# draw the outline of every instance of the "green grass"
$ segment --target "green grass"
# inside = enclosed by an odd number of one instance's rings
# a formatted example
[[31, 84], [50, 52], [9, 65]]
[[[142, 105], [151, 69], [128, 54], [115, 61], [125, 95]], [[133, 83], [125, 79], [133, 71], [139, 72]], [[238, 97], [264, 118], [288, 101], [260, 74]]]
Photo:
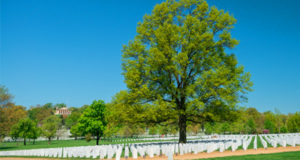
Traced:
[[[253, 149], [254, 147], [254, 141], [255, 137], [252, 137], [250, 144], [249, 144], [247, 149]], [[257, 137], [257, 148], [263, 148], [263, 147], [259, 139], [259, 137]], [[243, 144], [240, 146], [239, 146], [237, 150], [242, 150], [243, 148]], [[231, 146], [230, 149], [231, 151]]]
[[[27, 142], [27, 145], [25, 146], [24, 147], [23, 142], [6, 142], [0, 143], [0, 151], [18, 150], [29, 149], [49, 148], [69, 147], [82, 146], [91, 146], [96, 145], [96, 140], [92, 140], [89, 142], [88, 142], [84, 140], [52, 140], [50, 145], [49, 143], [48, 145], [48, 141], [36, 141], [34, 145], [33, 142]], [[137, 141], [117, 142], [113, 142], [110, 140], [101, 140], [100, 142], [99, 140], [99, 145], [112, 144], [132, 143], [151, 142], [160, 142], [158, 141]], [[113, 139], [116, 140], [118, 139]]]
[[297, 152], [284, 152], [280, 153], [264, 154], [251, 155], [241, 156], [231, 156], [227, 157], [211, 158], [206, 159], [209, 160], [299, 160], [300, 158], [300, 151], [295, 151]]
[[[24, 147], [23, 142], [6, 142], [0, 143], [0, 149], [1, 151], [8, 150], [17, 150], [28, 149], [47, 148], [54, 148], [65, 147], [78, 146], [82, 146], [95, 145], [97, 141], [93, 140], [89, 141], [91, 142], [87, 142], [84, 140], [54, 140], [49, 144], [48, 145], [48, 141], [36, 141], [34, 145], [32, 142], [27, 142], [27, 145], [25, 146]], [[108, 143], [108, 142], [101, 141], [100, 143], [103, 144]], [[109, 143], [111, 143], [110, 141]]]
[[[18, 146], [16, 142], [10, 142], [0, 143], [0, 151], [9, 150], [33, 149], [42, 148], [50, 148], [65, 147], [78, 146], [82, 146], [95, 145], [97, 141], [93, 140], [89, 142], [88, 142], [84, 140], [53, 140], [49, 145], [47, 141], [37, 141], [36, 144], [32, 144], [32, 142], [28, 142], [27, 146], [24, 146], [22, 142], [18, 142]], [[207, 160], [261, 160], [300, 160], [300, 152], [298, 151], [296, 152], [289, 152], [270, 154], [247, 155], [245, 156], [236, 156], [217, 158], [210, 158]], [[112, 142], [109, 140], [103, 140], [98, 143], [103, 144], [112, 144], [121, 143], [119, 142]], [[257, 137], [257, 145], [258, 149], [263, 147], [261, 141], [259, 137]], [[254, 136], [248, 148], [249, 149], [253, 149]], [[90, 158], [68, 158], [70, 159], [74, 159], [78, 160], [81, 159], [85, 160]], [[138, 143], [143, 141], [128, 141], [130, 142], [125, 142], [128, 143]], [[28, 157], [31, 158], [38, 158], [36, 157]]]
[[266, 141], [268, 149], [269, 148], [273, 147], [266, 139], [263, 135], [262, 138]]
[[[89, 142], [88, 142], [83, 139], [79, 140], [52, 140], [50, 145], [49, 143], [48, 145], [48, 141], [36, 141], [34, 145], [32, 141], [31, 142], [27, 142], [27, 145], [25, 146], [23, 145], [23, 141], [15, 142], [0, 142], [0, 151], [18, 150], [29, 149], [51, 148], [69, 147], [84, 146], [91, 146], [96, 145], [96, 140], [92, 140]], [[144, 141], [146, 140], [138, 141], [133, 141], [134, 138], [126, 138], [129, 141], [123, 142], [117, 141], [116, 143], [116, 140], [125, 140], [125, 138], [113, 138], [111, 139], [104, 139], [99, 141], [99, 145], [114, 144], [121, 144], [134, 143], [153, 142], [162, 142], [159, 140], [155, 140], [149, 141], [151, 140]], [[161, 140], [165, 142], [168, 141], [178, 141], [176, 140]], [[194, 139], [190, 139], [188, 140], [192, 140]]]
[[[36, 141], [34, 145], [32, 141], [31, 142], [27, 142], [27, 144], [28, 145], [24, 146], [22, 141], [18, 142], [6, 142], [0, 143], [0, 151], [18, 150], [29, 149], [49, 148], [69, 147], [82, 146], [92, 146], [96, 144], [96, 141], [94, 140], [90, 140], [92, 141], [88, 142], [84, 140], [52, 140], [50, 145], [49, 143], [48, 145], [48, 141]], [[111, 139], [107, 140], [108, 139], [99, 141], [100, 146], [101, 145], [110, 144], [130, 143], [152, 142], [160, 142], [158, 141], [132, 141], [131, 142], [129, 137], [128, 140], [130, 141], [125, 142], [113, 142], [116, 140], [121, 140], [121, 138], [114, 138], [112, 142]], [[248, 148], [248, 149], [253, 148], [253, 144], [254, 138], [252, 138], [252, 141]], [[258, 148], [260, 148], [263, 146], [260, 144], [260, 140], [258, 137]], [[242, 149], [242, 145], [241, 147], [240, 145], [238, 149]]]
[[[263, 148], [263, 146], [261, 140], [259, 136], [257, 136], [257, 148]], [[253, 137], [250, 144], [249, 143], [248, 149], [254, 149], [254, 141], [255, 137]], [[271, 147], [273, 146], [271, 145], [270, 145], [267, 141], [268, 148]], [[277, 144], [277, 147], [280, 147], [280, 144]], [[239, 149], [242, 149], [242, 146], [240, 146]], [[266, 141], [264, 138], [263, 139]]]

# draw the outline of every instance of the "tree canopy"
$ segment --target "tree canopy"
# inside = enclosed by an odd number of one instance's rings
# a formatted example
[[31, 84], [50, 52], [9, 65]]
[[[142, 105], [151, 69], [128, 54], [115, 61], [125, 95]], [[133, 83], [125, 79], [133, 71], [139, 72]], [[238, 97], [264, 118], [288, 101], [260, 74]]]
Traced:
[[12, 103], [13, 96], [9, 93], [7, 88], [5, 86], [1, 85], [0, 86], [0, 108], [4, 108], [8, 106]]
[[[97, 146], [99, 143], [100, 137], [102, 137], [104, 133], [107, 123], [105, 116], [106, 112], [106, 107], [104, 101], [100, 100], [96, 101], [96, 99], [90, 106], [85, 109], [83, 113], [79, 119], [78, 124], [79, 130], [81, 130], [85, 136], [87, 134], [93, 134], [91, 135], [96, 136], [96, 142]], [[76, 129], [75, 127], [74, 130]]]
[[38, 128], [36, 127], [36, 123], [30, 119], [28, 118], [24, 118], [26, 119], [21, 119], [18, 123], [13, 126], [11, 132], [11, 136], [15, 139], [19, 137], [23, 138], [24, 140], [24, 145], [26, 145], [26, 141], [29, 137], [30, 138], [36, 139], [38, 135]]
[[20, 105], [16, 105], [12, 102], [13, 100], [13, 96], [9, 93], [7, 88], [4, 86], [0, 85], [0, 142], [1, 140], [1, 139], [10, 134], [11, 127], [15, 124], [21, 119], [25, 118], [27, 114], [26, 108]]
[[54, 113], [53, 109], [50, 104], [51, 103], [48, 103], [42, 106], [39, 105], [33, 106], [28, 110], [28, 114], [29, 118], [33, 120], [38, 122], [41, 125], [44, 120], [44, 119], [52, 115], [54, 115]]
[[245, 95], [251, 88], [250, 74], [245, 72], [243, 66], [239, 65], [234, 54], [228, 54], [228, 49], [234, 48], [239, 42], [231, 36], [230, 31], [237, 20], [228, 13], [213, 7], [209, 7], [205, 0], [169, 0], [160, 4], [156, 5], [151, 14], [145, 14], [142, 22], [138, 23], [137, 30], [137, 34], [134, 39], [124, 46], [123, 51], [123, 72], [128, 90], [125, 101], [126, 105], [124, 114], [130, 112], [130, 118], [135, 120], [136, 122], [159, 123], [165, 122], [178, 124], [180, 136], [179, 141], [185, 143], [187, 122], [191, 121], [197, 123], [201, 123], [204, 119], [218, 118], [218, 116], [225, 115], [235, 108], [239, 102], [245, 100]]
[[43, 123], [41, 129], [42, 127], [42, 132], [44, 136], [48, 138], [48, 142], [50, 143], [52, 138], [54, 138], [56, 134], [56, 133], [59, 128], [61, 122], [60, 117], [59, 119], [56, 115], [52, 115], [48, 117], [43, 120]]

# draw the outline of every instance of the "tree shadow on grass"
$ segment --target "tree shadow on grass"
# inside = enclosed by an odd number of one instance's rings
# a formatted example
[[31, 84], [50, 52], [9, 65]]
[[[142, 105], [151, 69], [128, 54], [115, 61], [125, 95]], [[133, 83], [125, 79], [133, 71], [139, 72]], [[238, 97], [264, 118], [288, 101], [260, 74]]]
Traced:
[[12, 146], [0, 146], [0, 152], [1, 150], [5, 150], [17, 148], [19, 147], [15, 146], [17, 147]]

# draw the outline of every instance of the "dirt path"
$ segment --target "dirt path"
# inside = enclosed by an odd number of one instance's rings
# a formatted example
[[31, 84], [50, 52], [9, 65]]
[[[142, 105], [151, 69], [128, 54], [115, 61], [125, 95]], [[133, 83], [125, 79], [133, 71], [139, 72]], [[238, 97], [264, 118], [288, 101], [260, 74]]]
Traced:
[[[259, 154], [263, 154], [274, 153], [283, 152], [300, 151], [300, 146], [295, 146], [297, 147], [289, 147], [283, 148], [285, 147], [271, 148], [266, 149], [260, 148], [256, 150], [252, 149], [245, 150], [247, 151], [242, 150], [238, 150], [234, 152], [230, 151], [218, 152], [207, 153], [191, 154], [187, 154], [180, 156], [181, 155], [175, 156], [174, 155], [174, 160], [185, 160], [192, 159], [211, 158], [217, 157], [234, 156], [244, 155]], [[7, 158], [0, 158], [0, 160], [31, 160], [29, 159], [38, 160], [50, 160], [50, 159], [51, 158], [22, 158], [11, 157]], [[139, 158], [137, 159], [148, 160], [165, 160], [168, 158], [165, 156], [161, 156], [163, 157], [159, 157], [149, 158], [150, 157], [143, 158]], [[137, 160], [132, 158], [124, 159], [126, 158], [121, 158], [121, 160]], [[54, 160], [55, 159], [51, 159], [52, 160]]]
[[252, 149], [245, 150], [247, 151], [242, 150], [238, 150], [234, 152], [230, 151], [218, 152], [206, 153], [192, 154], [188, 154], [181, 156], [175, 156], [174, 159], [179, 160], [195, 159], [208, 158], [220, 157], [231, 156], [247, 155], [260, 154], [276, 153], [283, 152], [300, 151], [300, 146], [296, 146], [298, 147], [289, 147], [283, 148], [285, 147], [271, 148], [266, 149], [260, 148], [256, 150]]

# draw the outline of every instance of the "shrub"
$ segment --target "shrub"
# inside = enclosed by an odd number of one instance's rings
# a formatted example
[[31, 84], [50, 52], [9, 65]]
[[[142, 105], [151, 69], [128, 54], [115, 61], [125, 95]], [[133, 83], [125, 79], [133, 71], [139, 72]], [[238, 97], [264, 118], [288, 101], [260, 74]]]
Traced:
[[85, 135], [85, 138], [87, 142], [90, 142], [92, 139], [92, 135], [93, 134], [89, 133]]

